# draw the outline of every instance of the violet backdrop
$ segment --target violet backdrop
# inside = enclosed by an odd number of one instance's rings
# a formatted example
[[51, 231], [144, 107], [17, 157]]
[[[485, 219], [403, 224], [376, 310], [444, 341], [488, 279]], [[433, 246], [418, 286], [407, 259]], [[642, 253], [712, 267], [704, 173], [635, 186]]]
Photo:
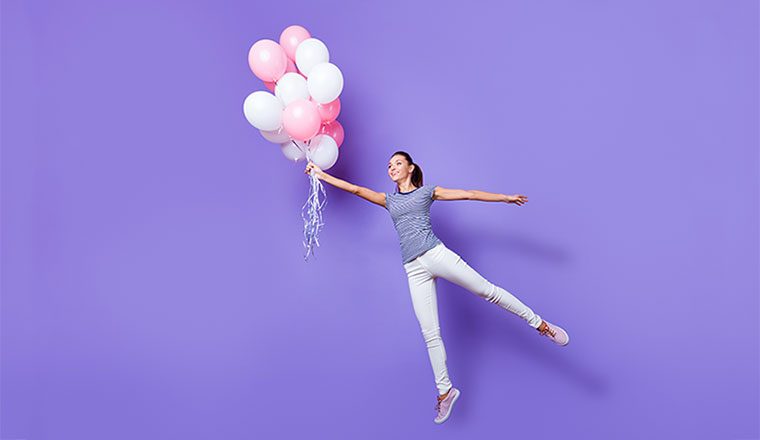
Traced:
[[[398, 438], [470, 438], [758, 439], [759, 389], [758, 1], [334, 2], [2, 1], [2, 305], [1, 438], [35, 440], [101, 439]], [[412, 307], [395, 231], [387, 210], [326, 184], [328, 198], [317, 256], [304, 263], [300, 211], [309, 187], [304, 162], [290, 163], [243, 118], [242, 103], [249, 92], [266, 89], [247, 67], [248, 48], [261, 37], [275, 39], [290, 24], [300, 24], [325, 43], [345, 79], [339, 118], [347, 133], [333, 175], [378, 191], [394, 190], [386, 171], [390, 153], [403, 148], [423, 167], [425, 184], [529, 196], [526, 206], [471, 201], [435, 202], [431, 209], [435, 234], [483, 275], [571, 333], [571, 344], [558, 348], [513, 315], [442, 279], [438, 284], [440, 321], [452, 382], [463, 391], [452, 418], [440, 427], [432, 423], [436, 391], [424, 343]]]

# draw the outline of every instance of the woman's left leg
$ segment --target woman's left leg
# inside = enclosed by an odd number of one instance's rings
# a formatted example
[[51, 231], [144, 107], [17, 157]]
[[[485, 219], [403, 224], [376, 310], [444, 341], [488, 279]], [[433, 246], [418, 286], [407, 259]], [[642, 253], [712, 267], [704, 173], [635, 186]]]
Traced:
[[422, 335], [428, 351], [429, 358], [432, 368], [436, 385], [440, 395], [447, 393], [452, 387], [446, 363], [447, 358], [439, 323], [436, 285], [437, 279], [430, 274], [421, 262], [421, 256], [404, 265], [407, 274], [411, 298], [415, 314], [418, 320]]
[[489, 281], [472, 268], [457, 254], [446, 247], [441, 246], [435, 255], [430, 255], [426, 261], [432, 274], [446, 279], [469, 290], [486, 300], [496, 304], [520, 317], [533, 327], [538, 328], [542, 322], [542, 318], [509, 292]]

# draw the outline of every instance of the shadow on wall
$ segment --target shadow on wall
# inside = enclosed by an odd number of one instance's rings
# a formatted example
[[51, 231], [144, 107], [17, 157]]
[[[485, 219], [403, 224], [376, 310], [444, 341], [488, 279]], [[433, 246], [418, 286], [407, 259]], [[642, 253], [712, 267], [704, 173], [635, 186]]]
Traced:
[[[445, 342], [450, 341], [461, 354], [455, 359], [450, 359], [450, 368], [455, 365], [457, 381], [465, 385], [469, 377], [476, 377], [484, 372], [482, 366], [494, 347], [504, 346], [506, 338], [509, 342], [509, 349], [519, 355], [531, 359], [536, 366], [549, 368], [554, 374], [563, 376], [569, 383], [586, 393], [597, 396], [605, 395], [608, 390], [608, 372], [595, 369], [594, 364], [586, 362], [569, 352], [570, 346], [566, 348], [558, 347], [526, 326], [524, 322], [509, 312], [478, 297], [471, 297], [473, 293], [445, 280], [438, 283], [439, 301], [449, 306], [440, 310], [441, 321], [449, 324], [441, 330]], [[478, 271], [478, 255], [484, 248], [497, 248], [513, 254], [528, 255], [536, 259], [562, 265], [572, 260], [570, 252], [551, 245], [536, 243], [525, 237], [519, 237], [507, 231], [479, 229], [475, 232], [452, 221], [444, 216], [438, 216], [433, 227], [437, 236], [447, 245]], [[502, 314], [487, 313], [484, 307], [497, 307]], [[495, 279], [490, 281], [510, 290]], [[510, 292], [519, 298], [519, 292]]]
[[472, 260], [473, 264], [477, 264], [477, 260], [483, 249], [497, 249], [507, 255], [516, 255], [555, 264], [568, 264], [572, 259], [570, 252], [550, 243], [543, 243], [524, 235], [520, 235], [503, 228], [499, 229], [478, 224], [475, 230], [471, 224], [464, 224], [453, 221], [445, 216], [438, 216], [431, 214], [431, 221], [435, 234], [451, 249], [459, 254], [468, 261]]

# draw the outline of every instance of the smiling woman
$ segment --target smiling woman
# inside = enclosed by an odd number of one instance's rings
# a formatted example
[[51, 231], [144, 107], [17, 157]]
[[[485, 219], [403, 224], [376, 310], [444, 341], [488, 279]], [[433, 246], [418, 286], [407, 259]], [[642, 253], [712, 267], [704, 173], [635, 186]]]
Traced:
[[407, 275], [412, 302], [428, 352], [439, 394], [437, 398], [435, 423], [442, 423], [448, 419], [453, 405], [461, 394], [460, 390], [452, 386], [446, 364], [446, 354], [439, 327], [436, 286], [438, 277], [442, 277], [509, 311], [523, 319], [540, 333], [559, 345], [567, 345], [570, 337], [563, 329], [544, 320], [508, 291], [484, 278], [457, 254], [445, 246], [432, 230], [430, 219], [430, 207], [434, 200], [475, 200], [511, 203], [520, 206], [529, 200], [523, 195], [510, 195], [474, 190], [448, 189], [435, 185], [424, 185], [422, 170], [406, 151], [396, 151], [391, 157], [388, 164], [388, 175], [396, 184], [395, 192], [381, 193], [348, 182], [327, 174], [312, 162], [308, 163], [305, 172], [315, 171], [317, 177], [335, 186], [386, 208], [390, 214], [398, 234], [402, 260]]

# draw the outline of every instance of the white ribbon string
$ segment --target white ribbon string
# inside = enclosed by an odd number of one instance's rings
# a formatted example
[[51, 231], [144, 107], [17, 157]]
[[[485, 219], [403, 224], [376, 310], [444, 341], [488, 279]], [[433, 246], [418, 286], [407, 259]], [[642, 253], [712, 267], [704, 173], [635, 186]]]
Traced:
[[[325, 189], [319, 178], [315, 175], [315, 170], [311, 169], [310, 174], [310, 188], [306, 203], [302, 207], [301, 214], [304, 224], [304, 237], [303, 244], [306, 248], [306, 252], [304, 257], [307, 261], [309, 254], [314, 254], [314, 248], [319, 246], [318, 236], [319, 232], [324, 225], [322, 218], [322, 212], [327, 202]], [[310, 153], [308, 148], [302, 149], [297, 142], [292, 141], [297, 148], [304, 152], [308, 161], [311, 161]], [[320, 192], [324, 197], [321, 202], [319, 198]]]

